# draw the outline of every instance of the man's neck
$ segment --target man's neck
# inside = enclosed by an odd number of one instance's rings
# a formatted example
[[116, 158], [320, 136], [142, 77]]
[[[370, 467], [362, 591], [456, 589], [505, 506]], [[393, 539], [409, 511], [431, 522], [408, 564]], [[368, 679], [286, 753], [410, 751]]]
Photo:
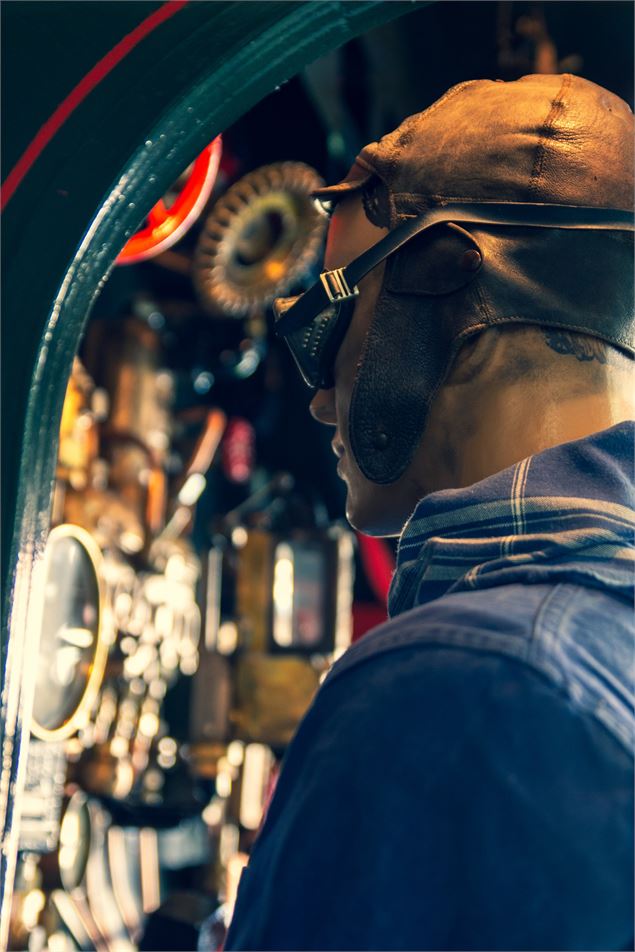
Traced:
[[520, 384], [485, 388], [471, 394], [459, 393], [460, 388], [448, 389], [437, 402], [424, 441], [426, 451], [420, 461], [422, 495], [437, 489], [469, 486], [526, 458], [537, 454], [551, 447], [583, 438], [635, 417], [633, 387], [623, 387], [623, 381], [592, 394], [560, 386], [557, 381], [552, 383]]

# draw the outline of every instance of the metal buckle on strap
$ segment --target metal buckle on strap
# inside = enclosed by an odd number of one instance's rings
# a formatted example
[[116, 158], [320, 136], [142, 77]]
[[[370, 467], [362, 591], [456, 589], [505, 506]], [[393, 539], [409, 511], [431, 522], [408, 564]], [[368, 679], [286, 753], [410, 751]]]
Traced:
[[323, 272], [319, 277], [331, 303], [335, 303], [344, 300], [352, 298], [359, 295], [359, 290], [357, 286], [351, 289], [344, 275], [344, 269], [335, 269], [335, 270]]

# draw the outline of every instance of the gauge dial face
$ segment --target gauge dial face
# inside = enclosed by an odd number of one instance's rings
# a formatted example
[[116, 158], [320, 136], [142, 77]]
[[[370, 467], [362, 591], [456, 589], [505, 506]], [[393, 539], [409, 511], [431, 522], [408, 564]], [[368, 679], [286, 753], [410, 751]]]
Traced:
[[59, 739], [74, 732], [79, 712], [90, 704], [101, 681], [105, 658], [105, 649], [100, 638], [101, 602], [98, 568], [99, 551], [90, 536], [78, 527], [66, 525], [51, 530], [45, 552], [43, 608], [33, 713], [33, 733], [44, 739]]

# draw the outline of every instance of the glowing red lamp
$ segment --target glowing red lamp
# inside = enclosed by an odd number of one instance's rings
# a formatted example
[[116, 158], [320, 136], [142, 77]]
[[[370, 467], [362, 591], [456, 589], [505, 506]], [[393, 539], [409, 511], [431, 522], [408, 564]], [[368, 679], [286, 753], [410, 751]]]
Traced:
[[174, 245], [188, 230], [200, 214], [211, 193], [219, 167], [222, 151], [222, 139], [219, 135], [206, 147], [193, 164], [192, 170], [185, 184], [169, 208], [160, 200], [154, 205], [147, 217], [145, 226], [129, 239], [116, 260], [116, 264], [132, 264], [152, 258]]

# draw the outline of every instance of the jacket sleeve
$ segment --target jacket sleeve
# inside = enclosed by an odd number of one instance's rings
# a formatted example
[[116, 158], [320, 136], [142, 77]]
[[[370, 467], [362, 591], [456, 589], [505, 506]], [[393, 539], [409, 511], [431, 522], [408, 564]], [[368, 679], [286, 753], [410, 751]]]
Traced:
[[370, 659], [323, 686], [289, 750], [267, 820], [243, 877], [225, 949], [230, 950], [624, 949], [633, 947], [633, 759], [604, 728], [545, 679], [515, 660], [469, 650], [419, 645]]

